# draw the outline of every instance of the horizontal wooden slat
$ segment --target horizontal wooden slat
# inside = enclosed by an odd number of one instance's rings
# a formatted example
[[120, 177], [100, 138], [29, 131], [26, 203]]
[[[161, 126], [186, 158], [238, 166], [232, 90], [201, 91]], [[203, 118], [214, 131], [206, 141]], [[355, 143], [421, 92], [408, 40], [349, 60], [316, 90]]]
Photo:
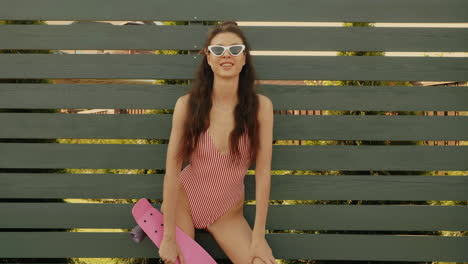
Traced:
[[[328, 175], [324, 176], [314, 175], [271, 175], [271, 193], [269, 198], [273, 200], [373, 200], [399, 201], [416, 200], [422, 201], [431, 200], [455, 200], [459, 201], [468, 200], [468, 176], [438, 176], [406, 175], [383, 175], [379, 176], [359, 175]], [[119, 174], [71, 174], [17, 173], [9, 174], [0, 174], [0, 198], [35, 199], [33, 198], [48, 199], [77, 198], [106, 199], [138, 199], [143, 197], [162, 200], [163, 180], [163, 175]], [[248, 174], [244, 178], [246, 200], [255, 200], [255, 176]]]
[[[266, 229], [273, 230], [288, 230], [292, 229], [305, 230], [331, 230], [414, 231], [457, 231], [468, 230], [468, 206], [436, 206], [414, 205], [269, 205]], [[133, 204], [80, 204], [58, 203], [0, 203], [0, 209], [4, 217], [0, 217], [0, 228], [79, 228], [132, 229], [136, 224], [131, 214]], [[255, 205], [244, 205], [244, 215], [252, 228], [254, 226], [255, 218]], [[153, 205], [160, 210], [160, 204]], [[346, 216], [345, 221], [342, 216]], [[396, 223], [395, 219], [400, 219]]]
[[[307, 259], [346, 260], [375, 260], [398, 261], [464, 261], [468, 259], [468, 237], [407, 236], [379, 235], [317, 234], [266, 234], [266, 238], [276, 258], [281, 259]], [[32, 233], [28, 232], [5, 232], [0, 234], [0, 247], [4, 252], [1, 257], [11, 258], [15, 257], [28, 258], [58, 257], [117, 258], [139, 257], [154, 258], [159, 257], [157, 249], [147, 238], [139, 244], [134, 243], [129, 237], [128, 233], [39, 232]], [[207, 233], [195, 238], [203, 247], [207, 249], [214, 258], [226, 258], [226, 256], [218, 246], [212, 236]], [[338, 255], [336, 248], [340, 249]]]
[[[335, 110], [388, 111], [468, 111], [468, 87], [460, 86], [324, 86], [288, 85], [259, 85], [259, 91], [271, 99], [276, 110], [290, 109], [301, 110]], [[12, 84], [0, 84], [0, 108], [48, 109], [53, 108], [83, 108], [160, 109], [173, 109], [177, 98], [181, 96], [189, 89], [189, 85], [151, 85], [129, 84], [33, 84], [10, 83]]]
[[[468, 28], [394, 28], [380, 27], [375, 28], [353, 27], [273, 27], [241, 26], [248, 40], [252, 50], [323, 51], [393, 51], [406, 52], [410, 51], [429, 52], [461, 52], [468, 51]], [[0, 26], [0, 35], [3, 39], [0, 43], [0, 49], [63, 49], [67, 50], [80, 49], [102, 50], [121, 49], [146, 49], [150, 50], [163, 49], [200, 50], [204, 43], [204, 39], [211, 27], [194, 25], [190, 26], [152, 26], [146, 25], [138, 27], [132, 26], [110, 26], [106, 24], [73, 24], [71, 25], [10, 25]]]
[[[181, 96], [189, 89], [189, 85], [156, 85], [134, 84], [47, 84], [4, 83], [0, 85], [0, 108], [21, 108], [32, 109], [55, 108], [105, 108], [146, 109], [174, 109], [176, 100]], [[459, 96], [452, 97], [453, 93], [449, 93], [439, 90], [439, 96], [450, 96], [447, 101], [451, 101], [464, 95], [468, 96], [468, 89], [450, 89]], [[468, 103], [465, 101], [457, 101], [463, 104], [463, 109], [468, 109]], [[446, 107], [450, 106], [447, 102]]]
[[254, 2], [246, 0], [226, 2], [220, 5], [218, 1], [212, 0], [204, 1], [202, 6], [196, 2], [184, 0], [158, 1], [144, 0], [137, 1], [130, 9], [126, 0], [102, 0], [97, 2], [92, 0], [69, 1], [49, 0], [36, 1], [32, 0], [3, 0], [4, 7], [0, 11], [0, 18], [8, 20], [14, 19], [23, 20], [161, 20], [181, 20], [204, 21], [230, 20], [249, 21], [293, 21], [302, 22], [307, 21], [328, 22], [332, 21], [409, 22], [446, 22], [468, 22], [468, 16], [465, 11], [468, 7], [468, 2], [461, 0], [415, 0], [411, 1], [399, 0], [390, 0], [376, 2], [372, 0], [356, 0], [351, 2], [344, 0], [296, 1], [292, 5], [289, 1], [271, 0], [259, 0]]
[[[301, 175], [272, 175], [270, 200], [279, 200], [382, 200], [402, 201], [409, 200], [468, 200], [468, 176], [452, 176], [440, 177], [415, 175], [369, 176], [359, 175], [347, 176], [331, 175], [323, 176]], [[105, 175], [85, 174], [81, 175], [67, 174], [0, 174], [0, 198], [39, 198], [43, 199], [84, 198], [138, 199], [145, 196], [151, 199], [162, 199], [162, 188], [163, 182], [162, 175], [127, 175], [117, 174]], [[246, 175], [245, 182], [246, 200], [255, 200], [255, 182], [254, 175]], [[114, 183], [109, 187], [109, 182]]]
[[[417, 170], [468, 170], [468, 147], [460, 146], [410, 146], [406, 145], [388, 146], [331, 146], [307, 145], [303, 146], [273, 145], [272, 164], [272, 170]], [[167, 145], [154, 144], [150, 145], [136, 144], [71, 144], [37, 143], [0, 143], [0, 168], [71, 168], [108, 169], [112, 168], [119, 169], [137, 169], [164, 168], [166, 161]], [[250, 168], [254, 168], [254, 164]]]
[[[275, 115], [274, 140], [291, 139], [332, 140], [468, 140], [468, 116], [386, 116], [382, 115], [376, 116], [335, 115], [325, 116], [297, 116]], [[111, 139], [122, 138], [143, 138], [147, 139], [162, 138], [168, 139], [170, 135], [173, 114], [149, 115], [99, 115], [32, 113], [0, 113], [0, 123], [3, 127], [0, 131], [0, 138], [107, 138]]]
[[[396, 57], [374, 56], [309, 56], [305, 57], [295, 56], [254, 56], [253, 63], [259, 80], [383, 80], [406, 81], [468, 81], [468, 58], [460, 57]], [[199, 55], [160, 55], [138, 54], [1, 54], [0, 59], [0, 78], [104, 78], [127, 79], [193, 79], [195, 69], [202, 60], [203, 56]]]

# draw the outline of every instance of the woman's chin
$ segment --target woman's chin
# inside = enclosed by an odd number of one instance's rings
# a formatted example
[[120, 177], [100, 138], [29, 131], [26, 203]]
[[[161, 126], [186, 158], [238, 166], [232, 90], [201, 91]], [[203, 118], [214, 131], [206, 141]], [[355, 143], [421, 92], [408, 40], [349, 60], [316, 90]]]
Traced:
[[231, 71], [222, 71], [218, 72], [214, 75], [217, 75], [217, 77], [226, 78], [235, 78], [239, 76], [240, 72], [236, 72], [238, 73]]

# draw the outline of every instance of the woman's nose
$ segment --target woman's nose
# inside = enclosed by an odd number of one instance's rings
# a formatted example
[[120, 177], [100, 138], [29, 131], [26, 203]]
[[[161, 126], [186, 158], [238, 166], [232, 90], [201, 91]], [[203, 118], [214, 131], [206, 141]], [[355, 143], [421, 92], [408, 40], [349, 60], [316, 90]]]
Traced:
[[228, 49], [226, 49], [222, 55], [224, 57], [231, 56], [231, 55]]

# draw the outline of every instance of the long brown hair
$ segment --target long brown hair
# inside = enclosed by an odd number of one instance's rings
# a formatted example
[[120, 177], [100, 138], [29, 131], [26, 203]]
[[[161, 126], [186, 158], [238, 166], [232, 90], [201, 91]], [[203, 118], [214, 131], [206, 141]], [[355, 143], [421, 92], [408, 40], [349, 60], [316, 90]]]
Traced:
[[201, 134], [209, 127], [209, 115], [212, 105], [212, 98], [214, 74], [209, 64], [205, 53], [213, 38], [219, 33], [230, 32], [239, 36], [242, 40], [245, 46], [245, 51], [246, 61], [239, 75], [238, 102], [234, 110], [235, 126], [234, 130], [230, 134], [230, 150], [231, 158], [238, 160], [240, 156], [240, 152], [238, 148], [240, 135], [246, 130], [250, 139], [250, 149], [249, 166], [253, 163], [258, 151], [259, 143], [259, 124], [257, 118], [259, 103], [258, 95], [256, 91], [257, 87], [255, 82], [256, 76], [250, 53], [250, 46], [241, 30], [235, 21], [227, 21], [214, 26], [209, 32], [203, 48], [197, 53], [204, 55], [203, 59], [197, 68], [195, 74], [195, 78], [190, 89], [186, 94], [190, 94], [182, 139], [182, 146], [178, 157], [185, 161], [189, 161], [193, 152], [197, 145]]

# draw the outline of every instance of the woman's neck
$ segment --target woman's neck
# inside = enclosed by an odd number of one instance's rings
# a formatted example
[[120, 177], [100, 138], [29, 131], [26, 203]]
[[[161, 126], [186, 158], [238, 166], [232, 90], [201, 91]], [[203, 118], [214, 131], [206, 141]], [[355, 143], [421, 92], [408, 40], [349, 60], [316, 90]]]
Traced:
[[213, 104], [221, 105], [236, 105], [238, 100], [237, 91], [238, 93], [238, 77], [236, 78], [225, 79], [219, 78], [215, 78], [213, 85], [213, 92], [212, 96]]

